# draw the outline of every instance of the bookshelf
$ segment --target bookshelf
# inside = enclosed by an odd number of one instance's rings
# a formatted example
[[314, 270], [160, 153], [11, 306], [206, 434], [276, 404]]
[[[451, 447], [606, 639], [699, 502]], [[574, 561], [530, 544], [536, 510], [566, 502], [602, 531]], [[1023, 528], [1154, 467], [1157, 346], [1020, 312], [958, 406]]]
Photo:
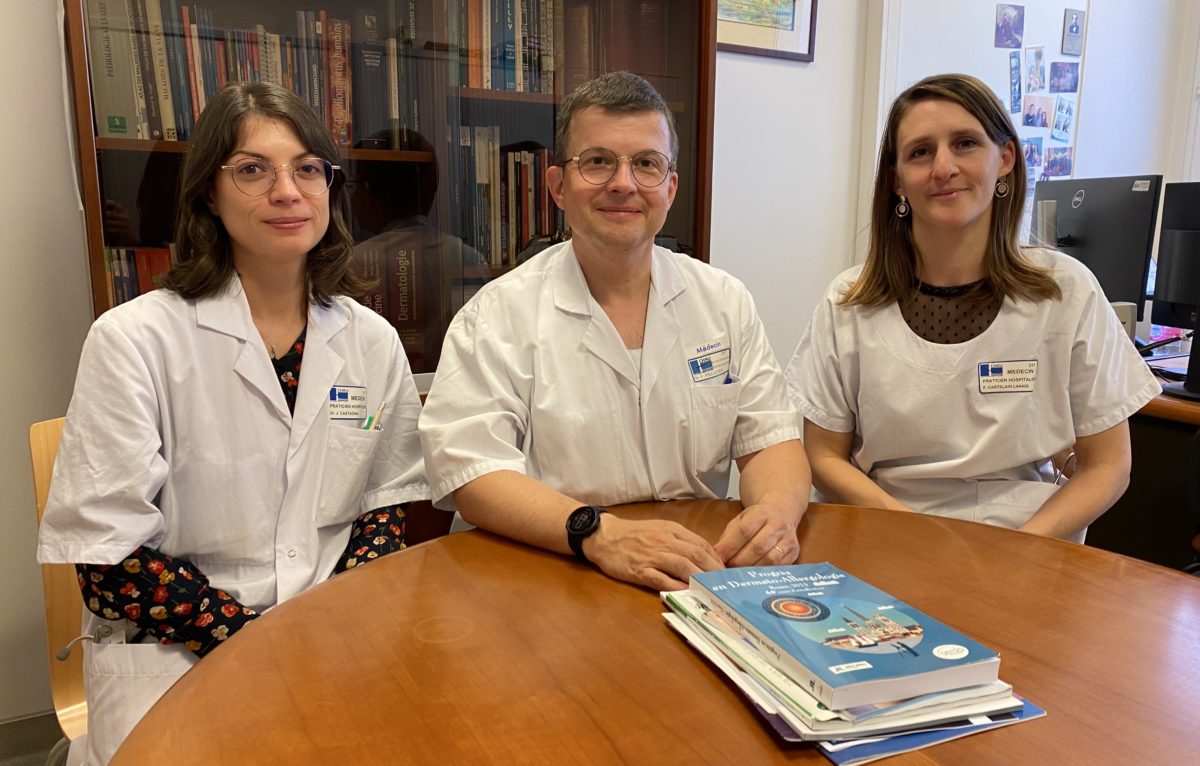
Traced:
[[175, 189], [190, 130], [205, 98], [226, 81], [270, 79], [290, 88], [318, 109], [340, 143], [343, 171], [350, 186], [359, 266], [380, 276], [380, 288], [360, 299], [385, 315], [401, 335], [415, 373], [433, 372], [445, 329], [454, 313], [480, 286], [512, 269], [529, 243], [548, 236], [564, 225], [541, 181], [552, 154], [556, 106], [573, 87], [603, 72], [626, 68], [647, 76], [662, 92], [676, 118], [680, 140], [679, 191], [662, 233], [695, 257], [708, 261], [716, 0], [329, 0], [319, 5], [292, 0], [182, 2], [178, 0], [65, 0], [67, 47], [95, 315], [154, 285], [141, 270], [163, 268], [163, 251], [173, 237]]

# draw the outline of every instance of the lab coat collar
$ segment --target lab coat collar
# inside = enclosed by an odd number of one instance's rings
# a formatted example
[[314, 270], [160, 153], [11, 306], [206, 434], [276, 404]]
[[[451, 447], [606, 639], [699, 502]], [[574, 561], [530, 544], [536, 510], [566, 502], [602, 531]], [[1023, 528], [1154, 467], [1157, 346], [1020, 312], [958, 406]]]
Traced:
[[197, 325], [242, 340], [242, 345], [233, 370], [270, 403], [283, 420], [292, 421], [293, 431], [291, 450], [296, 449], [316, 417], [344, 365], [344, 359], [329, 347], [330, 340], [349, 324], [349, 311], [335, 301], [329, 309], [310, 303], [303, 361], [302, 384], [298, 393], [294, 416], [288, 412], [282, 389], [253, 322], [245, 295], [239, 280], [235, 278], [217, 295], [197, 300], [195, 304]]
[[684, 277], [668, 252], [656, 247], [652, 255], [651, 270], [651, 291], [648, 305], [642, 359], [642, 376], [640, 382], [630, 355], [611, 322], [592, 297], [571, 243], [567, 242], [555, 263], [551, 267], [551, 280], [554, 285], [554, 301], [557, 309], [587, 320], [580, 343], [628, 381], [642, 388], [643, 396], [648, 395], [681, 332], [681, 327], [670, 303], [685, 290]]

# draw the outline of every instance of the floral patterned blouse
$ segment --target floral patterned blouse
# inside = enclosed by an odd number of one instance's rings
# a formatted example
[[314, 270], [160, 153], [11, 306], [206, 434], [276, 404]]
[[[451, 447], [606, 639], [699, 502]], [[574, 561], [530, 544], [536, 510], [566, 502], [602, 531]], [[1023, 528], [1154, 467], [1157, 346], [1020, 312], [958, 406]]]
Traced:
[[[224, 590], [212, 588], [206, 576], [190, 561], [170, 556], [148, 546], [139, 546], [118, 565], [76, 564], [77, 576], [85, 604], [97, 616], [110, 620], [126, 620], [138, 629], [129, 643], [151, 639], [164, 644], [184, 643], [189, 650], [202, 657], [259, 615], [255, 610], [240, 603]], [[348, 544], [334, 569], [336, 574], [405, 547], [405, 521], [403, 504], [381, 508], [364, 514], [353, 523]], [[306, 333], [306, 327], [285, 354], [272, 360], [290, 412], [294, 413]]]

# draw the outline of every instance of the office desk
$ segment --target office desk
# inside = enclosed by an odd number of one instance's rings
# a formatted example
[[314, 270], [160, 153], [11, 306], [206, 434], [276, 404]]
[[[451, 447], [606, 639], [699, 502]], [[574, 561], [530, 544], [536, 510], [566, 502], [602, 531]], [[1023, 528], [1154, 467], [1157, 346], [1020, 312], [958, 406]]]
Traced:
[[1193, 401], [1160, 393], [1156, 398], [1152, 400], [1141, 409], [1138, 414], [1200, 427], [1200, 402]]
[[1129, 488], [1118, 502], [1089, 528], [1087, 544], [1175, 568], [1181, 568], [1193, 561], [1194, 553], [1191, 542], [1197, 531], [1197, 518], [1189, 503], [1189, 482], [1193, 480], [1189, 463], [1200, 422], [1200, 403], [1160, 394], [1130, 419], [1132, 462]]
[[[778, 742], [736, 690], [666, 626], [657, 594], [618, 582], [568, 559], [475, 531], [435, 540], [339, 576], [277, 607], [188, 672], [134, 730], [113, 764], [568, 764], [723, 764], [826, 763], [814, 748]], [[1050, 712], [1048, 717], [898, 757], [890, 764], [1192, 763], [1200, 749], [1200, 579], [1091, 548], [981, 525], [899, 512], [814, 505], [798, 532], [805, 561], [828, 560], [964, 631], [1002, 653], [1001, 677]], [[739, 506], [728, 501], [688, 501], [616, 508], [621, 516], [673, 518], [713, 540]]]

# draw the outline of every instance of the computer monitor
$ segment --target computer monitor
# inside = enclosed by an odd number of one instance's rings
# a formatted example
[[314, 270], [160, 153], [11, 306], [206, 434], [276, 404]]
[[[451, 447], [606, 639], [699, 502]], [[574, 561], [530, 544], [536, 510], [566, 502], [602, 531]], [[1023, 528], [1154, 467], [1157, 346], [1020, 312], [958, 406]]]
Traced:
[[[1195, 330], [1197, 326], [1197, 313], [1200, 308], [1200, 183], [1172, 183], [1165, 186], [1152, 314], [1152, 323]], [[1164, 384], [1164, 391], [1176, 396], [1200, 400], [1200, 352], [1193, 338], [1186, 382]]]
[[1136, 305], [1138, 319], [1142, 320], [1162, 179], [1161, 175], [1037, 181], [1035, 190], [1032, 233], [1037, 243], [1058, 249], [1078, 259], [1092, 271], [1110, 302], [1131, 302]]

